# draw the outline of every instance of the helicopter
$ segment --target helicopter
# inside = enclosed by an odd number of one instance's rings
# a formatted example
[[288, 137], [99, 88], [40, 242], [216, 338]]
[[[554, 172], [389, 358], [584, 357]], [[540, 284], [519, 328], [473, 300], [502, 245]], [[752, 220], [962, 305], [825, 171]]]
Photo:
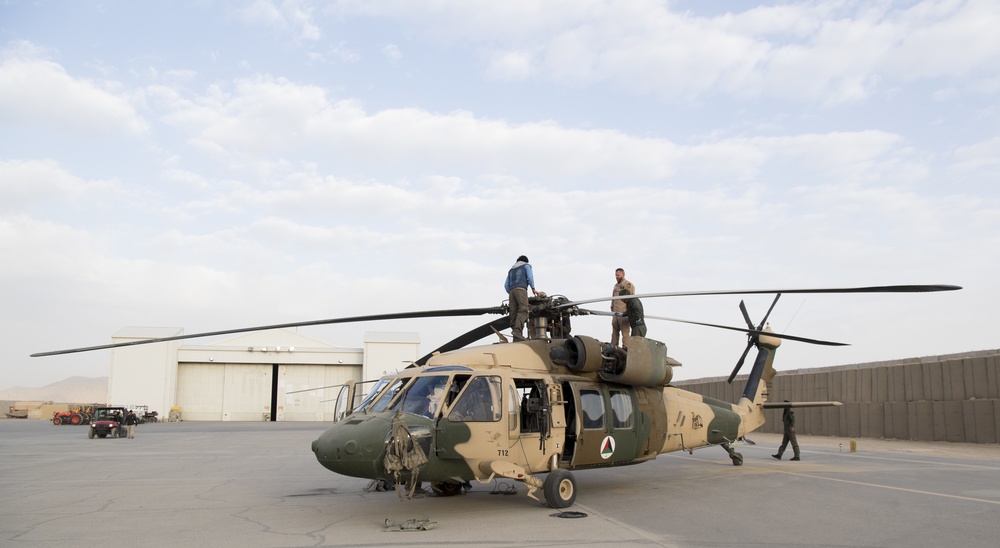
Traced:
[[[574, 505], [578, 492], [574, 471], [642, 463], [667, 453], [720, 445], [736, 467], [743, 464], [743, 456], [732, 447], [765, 423], [764, 409], [840, 405], [836, 402], [772, 402], [768, 399], [775, 355], [783, 340], [833, 346], [845, 344], [774, 332], [766, 322], [782, 293], [884, 293], [948, 291], [962, 289], [953, 285], [895, 285], [845, 288], [696, 291], [613, 296], [578, 301], [542, 293], [529, 299], [528, 338], [510, 342], [500, 331], [510, 325], [508, 306], [379, 314], [218, 331], [33, 354], [34, 357], [268, 329], [391, 319], [498, 314], [503, 315], [446, 343], [398, 372], [386, 374], [363, 394], [361, 381], [321, 389], [338, 388], [333, 424], [310, 444], [318, 463], [334, 473], [394, 485], [400, 498], [411, 497], [425, 481], [438, 496], [461, 495], [473, 480], [485, 485], [501, 478], [525, 484], [527, 496], [557, 509]], [[746, 328], [654, 316], [648, 318], [744, 332], [748, 343], [727, 381], [733, 383], [752, 348], [758, 350], [738, 401], [731, 404], [672, 386], [673, 368], [682, 364], [668, 355], [665, 342], [633, 335], [622, 347], [571, 332], [573, 316], [611, 314], [581, 307], [586, 304], [609, 300], [700, 295], [740, 295], [775, 294], [764, 319], [754, 324], [743, 301], [739, 304]], [[498, 342], [479, 346], [468, 346], [492, 334]]]

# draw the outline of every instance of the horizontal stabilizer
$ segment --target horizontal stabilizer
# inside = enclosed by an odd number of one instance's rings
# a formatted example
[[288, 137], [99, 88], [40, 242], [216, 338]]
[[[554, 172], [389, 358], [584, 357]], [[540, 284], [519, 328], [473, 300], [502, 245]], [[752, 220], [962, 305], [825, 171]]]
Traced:
[[836, 401], [816, 401], [814, 402], [766, 402], [762, 405], [765, 409], [782, 408], [799, 408], [818, 407], [839, 406], [843, 405], [842, 402]]

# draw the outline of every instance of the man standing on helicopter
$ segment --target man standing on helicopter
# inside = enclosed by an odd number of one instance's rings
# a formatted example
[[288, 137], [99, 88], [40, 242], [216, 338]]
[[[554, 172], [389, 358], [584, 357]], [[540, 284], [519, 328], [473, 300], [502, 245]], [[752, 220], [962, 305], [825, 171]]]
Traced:
[[[631, 335], [627, 335], [623, 334], [623, 346], [627, 347], [631, 336], [646, 337], [647, 329], [644, 319], [644, 312], [642, 304], [638, 298], [624, 300], [626, 309], [623, 316], [626, 317], [631, 328]], [[627, 296], [633, 294], [628, 289], [624, 289], [618, 294], [622, 296]]]
[[508, 293], [509, 299], [509, 317], [513, 340], [518, 341], [526, 340], [522, 329], [529, 315], [527, 289], [529, 286], [535, 296], [539, 294], [535, 288], [532, 269], [526, 256], [521, 254], [517, 259], [513, 266], [509, 269], [505, 283], [505, 289]]
[[[626, 302], [619, 299], [611, 300], [611, 311], [616, 314], [612, 318], [612, 328], [611, 345], [619, 346], [619, 334], [621, 337], [621, 344], [625, 345], [630, 335], [630, 323], [628, 318], [624, 315], [626, 311]], [[612, 296], [622, 295], [622, 291], [628, 291], [628, 294], [636, 294], [635, 286], [625, 278], [625, 274], [623, 268], [617, 268], [615, 272], [616, 283], [613, 287]]]

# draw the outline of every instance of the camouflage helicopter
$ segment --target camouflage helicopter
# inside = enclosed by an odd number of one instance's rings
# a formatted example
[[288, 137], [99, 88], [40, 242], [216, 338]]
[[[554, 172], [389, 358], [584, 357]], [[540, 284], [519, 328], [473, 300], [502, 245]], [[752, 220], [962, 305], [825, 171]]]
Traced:
[[[743, 457], [731, 445], [763, 425], [765, 408], [839, 405], [835, 402], [769, 402], [768, 395], [775, 353], [783, 340], [836, 346], [844, 344], [772, 332], [766, 321], [782, 293], [864, 293], [949, 291], [962, 288], [951, 285], [897, 285], [848, 288], [702, 291], [627, 295], [578, 301], [542, 294], [529, 300], [528, 339], [511, 343], [499, 332], [510, 325], [506, 316], [493, 320], [453, 339], [399, 372], [383, 376], [359, 399], [361, 384], [353, 381], [337, 387], [335, 422], [311, 444], [319, 464], [338, 474], [394, 484], [400, 495], [411, 496], [424, 481], [440, 496], [459, 495], [470, 481], [485, 483], [502, 478], [522, 482], [532, 499], [540, 489], [547, 504], [557, 509], [573, 506], [578, 490], [573, 471], [646, 462], [661, 454], [718, 445], [724, 449], [735, 466], [743, 464]], [[681, 364], [668, 355], [665, 343], [635, 335], [622, 347], [570, 332], [572, 316], [610, 313], [580, 308], [585, 304], [616, 299], [739, 294], [775, 294], [775, 298], [763, 319], [755, 326], [743, 302], [739, 304], [746, 328], [652, 316], [648, 318], [744, 332], [749, 342], [727, 381], [733, 382], [751, 349], [758, 351], [738, 403], [720, 401], [672, 386], [673, 368]], [[43, 356], [268, 329], [392, 319], [507, 314], [507, 304], [497, 307], [380, 314], [236, 329], [33, 354]], [[467, 346], [493, 334], [500, 342], [481, 346]]]
[[[529, 298], [528, 341], [508, 342], [498, 330], [508, 325], [507, 317], [492, 321], [451, 341], [404, 370], [382, 377], [360, 402], [355, 404], [355, 383], [342, 386], [336, 400], [336, 422], [311, 445], [317, 459], [325, 468], [343, 475], [393, 482], [410, 496], [421, 482], [428, 482], [437, 495], [459, 495], [472, 479], [486, 484], [499, 477], [524, 482], [530, 498], [540, 489], [551, 508], [567, 508], [575, 502], [578, 487], [572, 471], [642, 463], [664, 453], [720, 445], [736, 466], [742, 465], [743, 457], [731, 445], [764, 424], [764, 409], [836, 405], [840, 402], [768, 402], [775, 352], [784, 339], [823, 345], [844, 344], [775, 333], [765, 323], [782, 293], [924, 292], [961, 289], [957, 286], [926, 285], [825, 289], [729, 291], [662, 293], [614, 297], [623, 299], [691, 295], [774, 293], [775, 298], [763, 320], [754, 326], [743, 302], [739, 306], [748, 327], [734, 327], [662, 317], [645, 317], [746, 332], [748, 344], [728, 379], [731, 384], [752, 348], [759, 350], [738, 403], [723, 402], [671, 386], [672, 370], [681, 363], [668, 356], [664, 342], [632, 335], [625, 348], [571, 333], [571, 316], [609, 313], [583, 309], [579, 306], [612, 298], [571, 302], [562, 296]], [[497, 333], [501, 343], [465, 348], [490, 333]]]

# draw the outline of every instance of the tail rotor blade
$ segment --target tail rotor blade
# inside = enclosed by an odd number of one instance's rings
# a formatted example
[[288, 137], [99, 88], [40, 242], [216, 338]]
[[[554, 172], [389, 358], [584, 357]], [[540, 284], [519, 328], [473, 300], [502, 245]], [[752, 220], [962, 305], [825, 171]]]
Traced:
[[741, 368], [750, 350], [755, 344], [755, 340], [751, 339], [740, 358], [731, 374], [730, 375], [727, 380], [727, 383], [731, 384], [733, 380], [736, 376]]
[[756, 329], [748, 313], [747, 309], [743, 300], [742, 299], [739, 306], [743, 316], [749, 329]]
[[781, 295], [781, 293], [777, 293], [770, 307], [758, 326], [757, 327], [758, 331], [762, 330], [766, 323], [767, 319], [774, 308], [777, 302]]

